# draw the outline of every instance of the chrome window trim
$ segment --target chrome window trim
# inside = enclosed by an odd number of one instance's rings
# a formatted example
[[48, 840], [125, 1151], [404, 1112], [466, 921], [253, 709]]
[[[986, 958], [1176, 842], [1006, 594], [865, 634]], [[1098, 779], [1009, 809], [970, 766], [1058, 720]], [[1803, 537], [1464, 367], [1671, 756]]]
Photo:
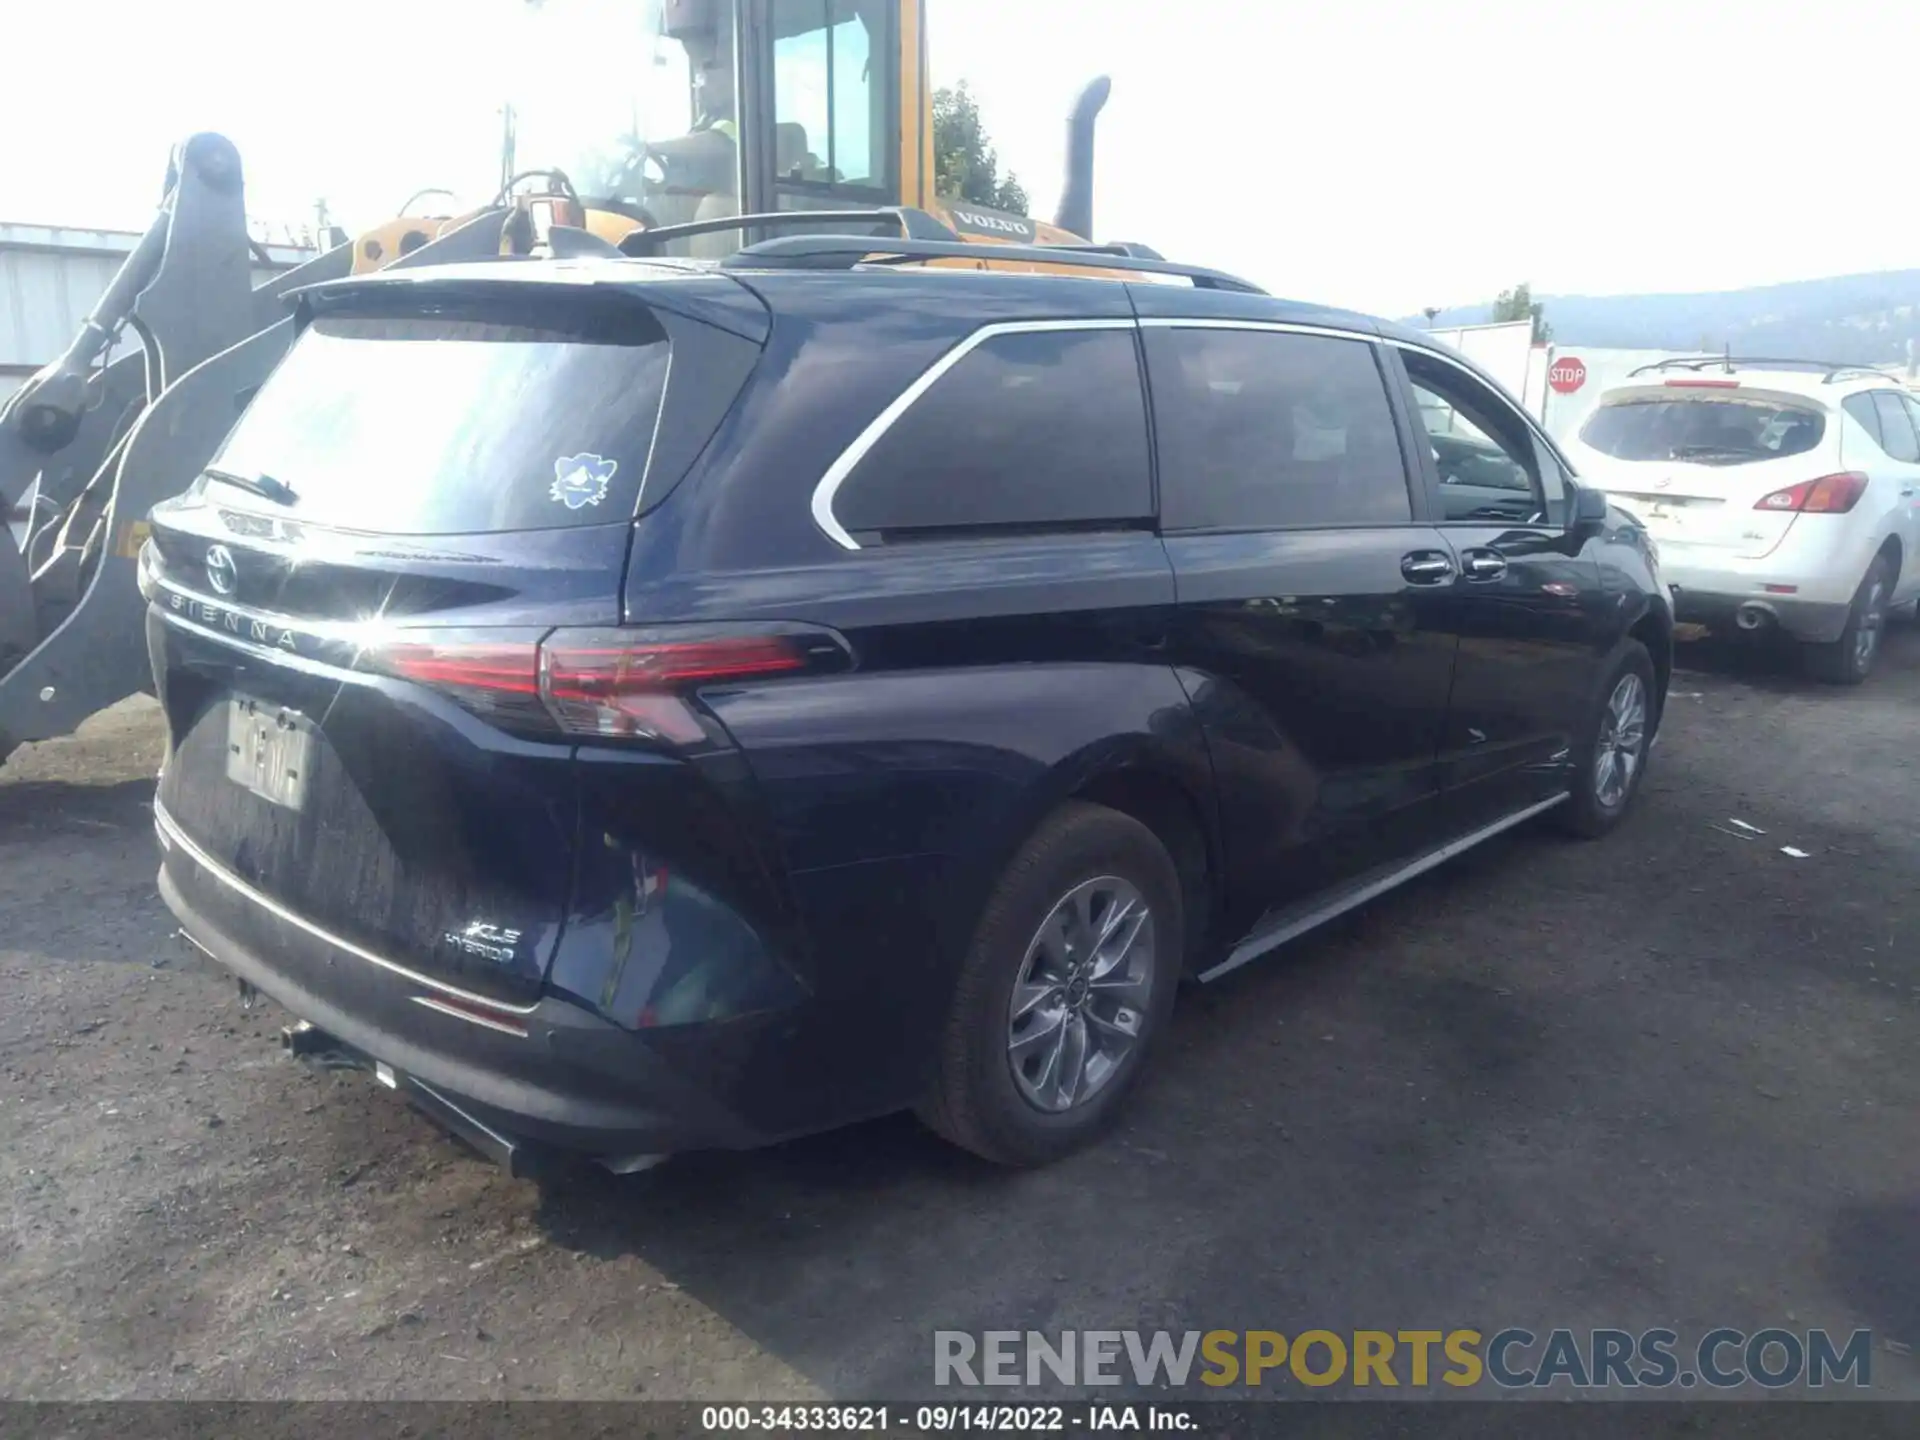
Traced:
[[818, 528], [843, 549], [856, 552], [863, 548], [839, 522], [832, 506], [840, 488], [869, 452], [900, 418], [943, 377], [978, 346], [1002, 335], [1109, 330], [1133, 331], [1138, 327], [1134, 318], [1100, 318], [990, 323], [974, 331], [939, 358], [884, 409], [838, 457], [815, 486], [811, 501], [811, 513]]
[[483, 996], [410, 969], [328, 931], [290, 910], [231, 872], [191, 840], [156, 799], [153, 808], [156, 828], [163, 840], [179, 847], [209, 876], [273, 916], [343, 952], [422, 987], [503, 1014], [530, 1015], [536, 1012], [539, 1004], [519, 1005]]
[[1235, 330], [1306, 335], [1347, 340], [1378, 346], [1381, 342], [1379, 334], [1304, 323], [1242, 319], [1227, 317], [1144, 317], [1139, 322], [1141, 328]]

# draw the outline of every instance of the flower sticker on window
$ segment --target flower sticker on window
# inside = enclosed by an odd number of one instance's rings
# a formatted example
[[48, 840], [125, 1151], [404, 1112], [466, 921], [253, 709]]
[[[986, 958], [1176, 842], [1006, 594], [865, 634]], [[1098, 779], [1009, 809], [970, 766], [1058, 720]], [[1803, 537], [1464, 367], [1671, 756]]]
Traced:
[[555, 478], [550, 489], [550, 497], [573, 511], [589, 505], [600, 505], [606, 496], [611, 479], [617, 470], [618, 462], [595, 454], [585, 453], [556, 459], [554, 463]]

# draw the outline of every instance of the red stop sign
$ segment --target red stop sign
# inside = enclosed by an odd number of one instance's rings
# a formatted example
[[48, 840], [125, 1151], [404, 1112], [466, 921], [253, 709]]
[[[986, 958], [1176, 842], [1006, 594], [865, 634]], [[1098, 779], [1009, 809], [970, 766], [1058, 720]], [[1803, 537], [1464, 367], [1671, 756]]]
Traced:
[[1548, 382], [1552, 390], [1561, 394], [1572, 394], [1583, 386], [1587, 377], [1587, 370], [1583, 361], [1577, 356], [1565, 356], [1555, 360], [1549, 369]]

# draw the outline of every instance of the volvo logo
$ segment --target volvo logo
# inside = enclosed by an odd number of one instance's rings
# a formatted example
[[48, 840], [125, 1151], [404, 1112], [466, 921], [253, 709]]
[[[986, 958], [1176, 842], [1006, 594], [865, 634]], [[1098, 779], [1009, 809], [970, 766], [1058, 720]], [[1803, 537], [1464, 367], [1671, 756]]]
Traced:
[[1013, 235], [1023, 238], [1031, 238], [1034, 232], [1031, 222], [1023, 219], [961, 209], [956, 207], [949, 212], [964, 227]]
[[224, 545], [214, 544], [207, 551], [205, 561], [206, 571], [209, 583], [215, 593], [224, 596], [233, 594], [237, 585], [237, 568], [232, 554]]

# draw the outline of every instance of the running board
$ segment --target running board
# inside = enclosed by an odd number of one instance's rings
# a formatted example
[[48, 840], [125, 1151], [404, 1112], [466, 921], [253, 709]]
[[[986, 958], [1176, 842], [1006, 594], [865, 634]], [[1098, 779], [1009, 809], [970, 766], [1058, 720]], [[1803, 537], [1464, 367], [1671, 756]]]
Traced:
[[1461, 837], [1412, 860], [1366, 873], [1329, 897], [1269, 912], [1221, 963], [1200, 974], [1200, 981], [1210, 982], [1298, 936], [1374, 898], [1468, 850], [1492, 836], [1523, 823], [1570, 798], [1566, 792], [1530, 806]]

